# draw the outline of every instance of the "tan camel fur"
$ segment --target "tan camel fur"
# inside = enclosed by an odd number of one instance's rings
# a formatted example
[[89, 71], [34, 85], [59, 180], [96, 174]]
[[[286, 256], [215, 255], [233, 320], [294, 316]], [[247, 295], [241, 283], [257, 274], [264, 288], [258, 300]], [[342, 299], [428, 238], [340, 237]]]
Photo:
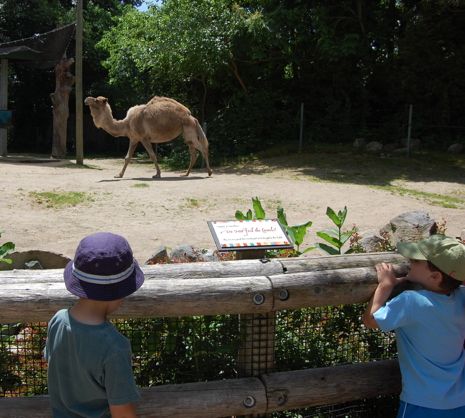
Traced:
[[192, 116], [188, 108], [171, 98], [154, 96], [147, 104], [134, 106], [128, 110], [125, 118], [121, 120], [115, 120], [112, 115], [112, 111], [107, 98], [100, 96], [96, 98], [88, 96], [84, 102], [90, 109], [95, 126], [103, 129], [114, 137], [124, 136], [129, 138], [129, 148], [121, 171], [115, 178], [122, 178], [139, 142], [143, 145], [155, 165], [156, 171], [154, 178], [161, 176], [157, 158], [152, 146], [152, 142], [156, 144], [170, 142], [182, 134], [185, 142], [189, 149], [190, 157], [190, 164], [184, 176], [188, 176], [198, 157], [197, 150], [201, 152], [206, 164], [208, 175], [211, 176], [212, 172], [209, 164], [208, 153], [209, 143], [197, 119]]

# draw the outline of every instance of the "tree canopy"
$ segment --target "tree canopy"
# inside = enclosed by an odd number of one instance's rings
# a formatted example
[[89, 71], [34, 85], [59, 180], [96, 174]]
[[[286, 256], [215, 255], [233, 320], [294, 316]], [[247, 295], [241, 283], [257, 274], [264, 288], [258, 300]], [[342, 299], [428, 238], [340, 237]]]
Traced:
[[[297, 140], [300, 103], [305, 103], [306, 141], [348, 142], [359, 136], [386, 142], [396, 141], [405, 136], [408, 104], [414, 105], [414, 134], [432, 146], [443, 148], [452, 141], [463, 141], [465, 136], [464, 96], [465, 54], [463, 41], [465, 33], [465, 5], [462, 1], [396, 0], [197, 0], [167, 0], [155, 3], [144, 13], [136, 8], [141, 1], [85, 0], [85, 47], [84, 84], [87, 94], [109, 96], [114, 108], [123, 111], [129, 106], [147, 101], [154, 95], [166, 95], [185, 102], [202, 121], [207, 121], [213, 150], [218, 159], [251, 152], [276, 145], [288, 146]], [[73, 20], [73, 1], [34, 2], [3, 0], [0, 6], [0, 39], [27, 36]], [[14, 76], [15, 91], [13, 100], [17, 109], [31, 107], [20, 93], [20, 85], [35, 96], [36, 112], [47, 112], [45, 89], [54, 90], [48, 79], [35, 86], [31, 74], [25, 74], [18, 67]], [[21, 141], [13, 134], [13, 145]]]

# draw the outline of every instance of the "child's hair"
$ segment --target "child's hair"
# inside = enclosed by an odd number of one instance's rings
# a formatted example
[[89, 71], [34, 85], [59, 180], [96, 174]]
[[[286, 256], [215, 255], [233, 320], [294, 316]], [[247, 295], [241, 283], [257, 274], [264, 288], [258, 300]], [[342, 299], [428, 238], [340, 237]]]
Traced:
[[434, 264], [427, 260], [427, 262], [428, 266], [431, 271], [437, 271], [441, 273], [442, 275], [442, 279], [439, 285], [441, 289], [445, 290], [443, 291], [451, 292], [455, 290], [461, 285], [463, 284], [463, 282], [455, 279], [445, 273], [434, 265]]

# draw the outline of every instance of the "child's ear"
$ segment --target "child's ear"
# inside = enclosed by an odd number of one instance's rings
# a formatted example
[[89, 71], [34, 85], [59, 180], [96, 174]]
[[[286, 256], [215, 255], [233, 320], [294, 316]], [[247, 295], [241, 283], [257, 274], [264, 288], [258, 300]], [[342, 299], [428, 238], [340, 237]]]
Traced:
[[431, 276], [434, 281], [439, 284], [442, 280], [443, 276], [441, 272], [437, 271], [431, 271]]

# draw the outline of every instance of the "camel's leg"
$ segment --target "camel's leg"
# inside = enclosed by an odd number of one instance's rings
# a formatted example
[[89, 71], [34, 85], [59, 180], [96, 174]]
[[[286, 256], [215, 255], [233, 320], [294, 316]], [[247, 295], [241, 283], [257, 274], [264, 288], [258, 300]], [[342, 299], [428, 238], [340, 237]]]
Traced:
[[208, 176], [210, 176], [212, 175], [212, 171], [209, 164], [208, 149], [208, 147], [206, 150], [204, 146], [200, 146], [199, 150], [201, 153], [204, 159], [208, 174]]
[[190, 143], [187, 143], [188, 147], [189, 147], [190, 159], [190, 163], [187, 172], [183, 175], [185, 176], [189, 176], [190, 173], [192, 168], [194, 165], [198, 157], [198, 153], [195, 147], [195, 146]]
[[153, 176], [153, 178], [159, 178], [161, 177], [161, 173], [160, 168], [157, 161], [157, 157], [153, 149], [153, 147], [151, 143], [142, 142], [142, 144], [148, 153], [150, 158], [154, 164], [155, 166], [156, 171], [156, 175]]
[[129, 163], [132, 157], [137, 146], [137, 142], [130, 141], [129, 146], [129, 148], [127, 154], [125, 158], [124, 165], [121, 171], [118, 175], [115, 176], [115, 178], [122, 178]]

